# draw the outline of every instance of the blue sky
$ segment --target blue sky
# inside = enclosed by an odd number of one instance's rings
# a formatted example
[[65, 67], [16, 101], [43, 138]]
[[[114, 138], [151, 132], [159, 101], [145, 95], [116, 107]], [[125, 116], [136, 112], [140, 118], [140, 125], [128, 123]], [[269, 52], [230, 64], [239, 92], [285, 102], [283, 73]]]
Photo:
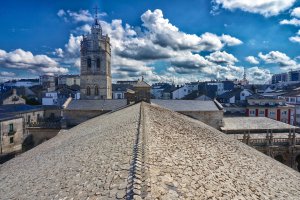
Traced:
[[79, 46], [82, 34], [88, 34], [89, 27], [92, 23], [93, 7], [98, 4], [101, 13], [100, 18], [103, 31], [111, 36], [112, 44], [112, 70], [114, 80], [135, 79], [143, 75], [149, 82], [164, 81], [184, 82], [198, 80], [242, 78], [243, 68], [247, 68], [247, 75], [251, 82], [267, 82], [272, 74], [299, 68], [300, 22], [300, 3], [295, 0], [266, 0], [262, 2], [247, 0], [191, 0], [187, 1], [179, 0], [170, 1], [166, 0], [126, 0], [102, 1], [88, 0], [82, 1], [76, 0], [44, 1], [32, 0], [11, 0], [2, 2], [0, 9], [0, 80], [6, 80], [14, 78], [35, 77], [43, 73], [54, 74], [70, 74], [79, 73]]

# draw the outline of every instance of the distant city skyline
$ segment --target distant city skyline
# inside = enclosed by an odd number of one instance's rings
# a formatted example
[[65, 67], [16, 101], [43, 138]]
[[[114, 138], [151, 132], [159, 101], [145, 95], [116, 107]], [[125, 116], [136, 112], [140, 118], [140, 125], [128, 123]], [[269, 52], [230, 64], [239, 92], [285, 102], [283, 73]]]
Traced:
[[80, 42], [83, 34], [87, 34], [93, 21], [93, 9], [97, 4], [99, 8], [99, 16], [104, 33], [110, 35], [112, 47], [112, 71], [113, 81], [138, 79], [143, 75], [148, 82], [173, 82], [181, 83], [199, 80], [202, 81], [214, 79], [243, 79], [244, 67], [247, 71], [247, 77], [251, 83], [264, 83], [270, 80], [272, 74], [292, 70], [300, 69], [300, 3], [295, 0], [266, 0], [262, 2], [247, 0], [242, 1], [234, 0], [213, 0], [209, 1], [193, 0], [189, 1], [177, 0], [172, 1], [162, 0], [147, 1], [143, 0], [114, 1], [78, 0], [44, 1], [31, 0], [25, 1], [17, 0], [3, 1], [0, 10], [0, 81], [16, 78], [34, 78], [41, 74], [79, 74], [80, 60]]

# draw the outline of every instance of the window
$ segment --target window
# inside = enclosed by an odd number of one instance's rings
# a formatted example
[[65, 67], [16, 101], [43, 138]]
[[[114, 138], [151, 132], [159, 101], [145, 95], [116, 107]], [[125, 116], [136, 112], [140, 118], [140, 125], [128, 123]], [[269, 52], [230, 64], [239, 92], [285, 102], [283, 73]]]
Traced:
[[28, 115], [27, 118], [27, 123], [29, 124], [31, 120], [30, 115]]
[[270, 111], [269, 114], [270, 115], [275, 115], [275, 112], [274, 111]]
[[296, 102], [296, 98], [290, 98], [290, 102]]
[[97, 64], [96, 62], [97, 68], [100, 68], [100, 58], [97, 58]]
[[282, 111], [282, 115], [287, 115], [287, 111]]
[[119, 92], [117, 95], [117, 99], [121, 99], [121, 94]]
[[87, 88], [86, 95], [89, 96], [91, 95], [91, 91], [89, 85]]
[[10, 124], [9, 125], [9, 132], [13, 132], [14, 131], [14, 127], [12, 123]]
[[98, 86], [95, 86], [95, 96], [98, 96], [99, 95], [99, 91]]
[[253, 115], [255, 114], [255, 111], [254, 110], [250, 110], [250, 114]]
[[262, 115], [266, 112], [263, 111], [259, 111], [259, 114]]
[[14, 143], [14, 137], [10, 137], [10, 144]]
[[87, 67], [90, 68], [91, 68], [91, 58], [88, 58], [87, 61]]

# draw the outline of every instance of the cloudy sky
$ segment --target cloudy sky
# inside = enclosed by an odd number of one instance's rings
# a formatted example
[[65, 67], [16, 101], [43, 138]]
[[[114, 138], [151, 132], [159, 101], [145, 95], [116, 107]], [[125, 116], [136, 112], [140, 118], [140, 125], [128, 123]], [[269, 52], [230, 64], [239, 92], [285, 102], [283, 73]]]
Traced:
[[181, 83], [198, 80], [225, 79], [241, 78], [245, 67], [248, 79], [253, 83], [264, 83], [268, 81], [272, 74], [300, 68], [300, 1], [292, 0], [174, 0], [116, 0], [112, 1], [80, 0], [61, 0], [57, 1], [45, 0], [11, 0], [1, 2], [0, 13], [0, 81], [16, 78], [35, 77], [41, 74], [78, 74], [80, 69], [79, 50], [80, 42], [83, 34], [88, 34], [93, 20], [93, 7], [98, 4], [103, 32], [111, 37], [112, 51], [112, 64], [113, 80], [132, 80], [144, 75], [149, 82], [170, 81]]

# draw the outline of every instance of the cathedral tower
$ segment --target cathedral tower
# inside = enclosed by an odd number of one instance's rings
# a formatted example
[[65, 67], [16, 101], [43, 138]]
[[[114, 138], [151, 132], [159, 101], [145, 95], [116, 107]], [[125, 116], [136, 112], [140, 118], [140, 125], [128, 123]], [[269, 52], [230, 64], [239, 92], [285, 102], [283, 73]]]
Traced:
[[110, 38], [106, 35], [102, 35], [102, 28], [98, 19], [97, 11], [96, 9], [95, 19], [91, 29], [91, 33], [84, 36], [81, 42], [81, 83], [80, 81], [81, 86], [80, 91], [81, 99], [111, 99], [112, 97], [111, 69], [111, 51]]

